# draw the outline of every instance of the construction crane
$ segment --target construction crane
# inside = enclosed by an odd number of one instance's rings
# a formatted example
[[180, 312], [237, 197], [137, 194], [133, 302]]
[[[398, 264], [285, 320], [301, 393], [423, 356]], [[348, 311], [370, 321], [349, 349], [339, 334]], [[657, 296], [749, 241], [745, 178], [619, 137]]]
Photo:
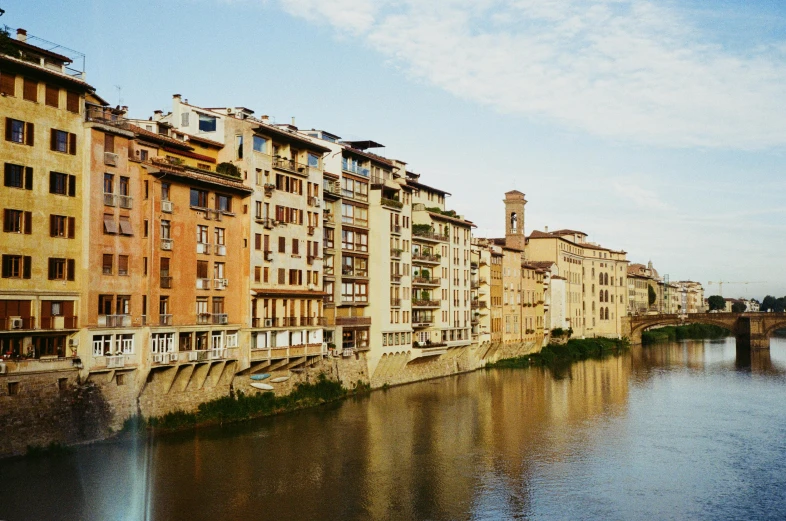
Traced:
[[719, 295], [722, 296], [722, 292], [723, 284], [757, 284], [766, 283], [766, 281], [741, 281], [737, 282], [721, 281], [714, 282], [709, 280], [708, 285], [717, 284], [719, 288]]

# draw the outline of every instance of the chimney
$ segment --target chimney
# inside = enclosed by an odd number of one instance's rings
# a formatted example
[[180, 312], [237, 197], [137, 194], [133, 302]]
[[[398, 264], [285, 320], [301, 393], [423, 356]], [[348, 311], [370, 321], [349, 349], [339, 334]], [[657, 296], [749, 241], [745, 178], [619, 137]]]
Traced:
[[179, 100], [181, 98], [181, 94], [173, 94], [173, 98]]
[[267, 115], [261, 115], [260, 118], [260, 120], [266, 123], [269, 121], [269, 116]]
[[295, 116], [291, 117], [291, 124], [292, 126], [296, 126], [295, 121], [295, 117], [293, 117]]
[[26, 42], [27, 38], [27, 32], [26, 30], [22, 28], [18, 28], [17, 31], [17, 40], [22, 42]]
[[163, 111], [161, 110], [155, 110], [154, 113], [153, 120], [156, 121], [160, 121], [162, 117], [163, 113]]
[[548, 226], [545, 226], [545, 233], [548, 233]]

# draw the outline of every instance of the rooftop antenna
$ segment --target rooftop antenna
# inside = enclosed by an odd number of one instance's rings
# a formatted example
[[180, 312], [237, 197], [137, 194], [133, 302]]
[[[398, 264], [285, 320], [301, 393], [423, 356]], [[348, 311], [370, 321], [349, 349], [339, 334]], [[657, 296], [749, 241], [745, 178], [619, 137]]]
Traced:
[[122, 86], [120, 85], [115, 85], [113, 86], [117, 89], [118, 95], [118, 106], [122, 106], [123, 102], [122, 93]]

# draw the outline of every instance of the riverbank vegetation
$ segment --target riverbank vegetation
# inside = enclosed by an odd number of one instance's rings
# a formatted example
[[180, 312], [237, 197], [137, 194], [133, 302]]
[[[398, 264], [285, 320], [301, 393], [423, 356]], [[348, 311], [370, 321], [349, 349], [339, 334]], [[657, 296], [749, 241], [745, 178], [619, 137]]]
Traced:
[[277, 396], [272, 392], [258, 393], [247, 395], [241, 391], [221, 398], [200, 404], [196, 412], [177, 411], [158, 417], [145, 418], [135, 417], [127, 420], [120, 434], [132, 434], [149, 430], [162, 431], [174, 431], [204, 425], [231, 423], [312, 407], [342, 399], [352, 395], [368, 392], [370, 388], [369, 384], [360, 382], [351, 390], [344, 387], [339, 381], [328, 379], [325, 374], [320, 374], [315, 383], [300, 383], [287, 395]]
[[650, 330], [642, 332], [642, 344], [644, 345], [689, 339], [707, 339], [722, 338], [731, 335], [729, 331], [719, 326], [706, 324], [690, 324], [682, 326], [669, 326]]
[[586, 339], [570, 339], [564, 344], [550, 344], [546, 346], [538, 353], [500, 360], [486, 365], [487, 368], [520, 368], [534, 366], [553, 368], [561, 368], [574, 362], [589, 359], [599, 359], [611, 355], [615, 355], [629, 349], [630, 345], [627, 339], [597, 338], [590, 338]]

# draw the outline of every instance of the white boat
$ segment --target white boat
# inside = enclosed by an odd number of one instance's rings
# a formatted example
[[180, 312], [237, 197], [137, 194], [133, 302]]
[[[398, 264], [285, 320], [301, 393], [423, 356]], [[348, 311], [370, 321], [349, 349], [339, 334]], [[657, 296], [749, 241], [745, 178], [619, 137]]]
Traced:
[[287, 381], [291, 376], [287, 375], [289, 376], [283, 376], [270, 379], [270, 382], [273, 383], [279, 383]]
[[250, 384], [250, 386], [260, 390], [269, 391], [273, 390], [275, 388], [271, 385], [263, 383], [254, 382]]

